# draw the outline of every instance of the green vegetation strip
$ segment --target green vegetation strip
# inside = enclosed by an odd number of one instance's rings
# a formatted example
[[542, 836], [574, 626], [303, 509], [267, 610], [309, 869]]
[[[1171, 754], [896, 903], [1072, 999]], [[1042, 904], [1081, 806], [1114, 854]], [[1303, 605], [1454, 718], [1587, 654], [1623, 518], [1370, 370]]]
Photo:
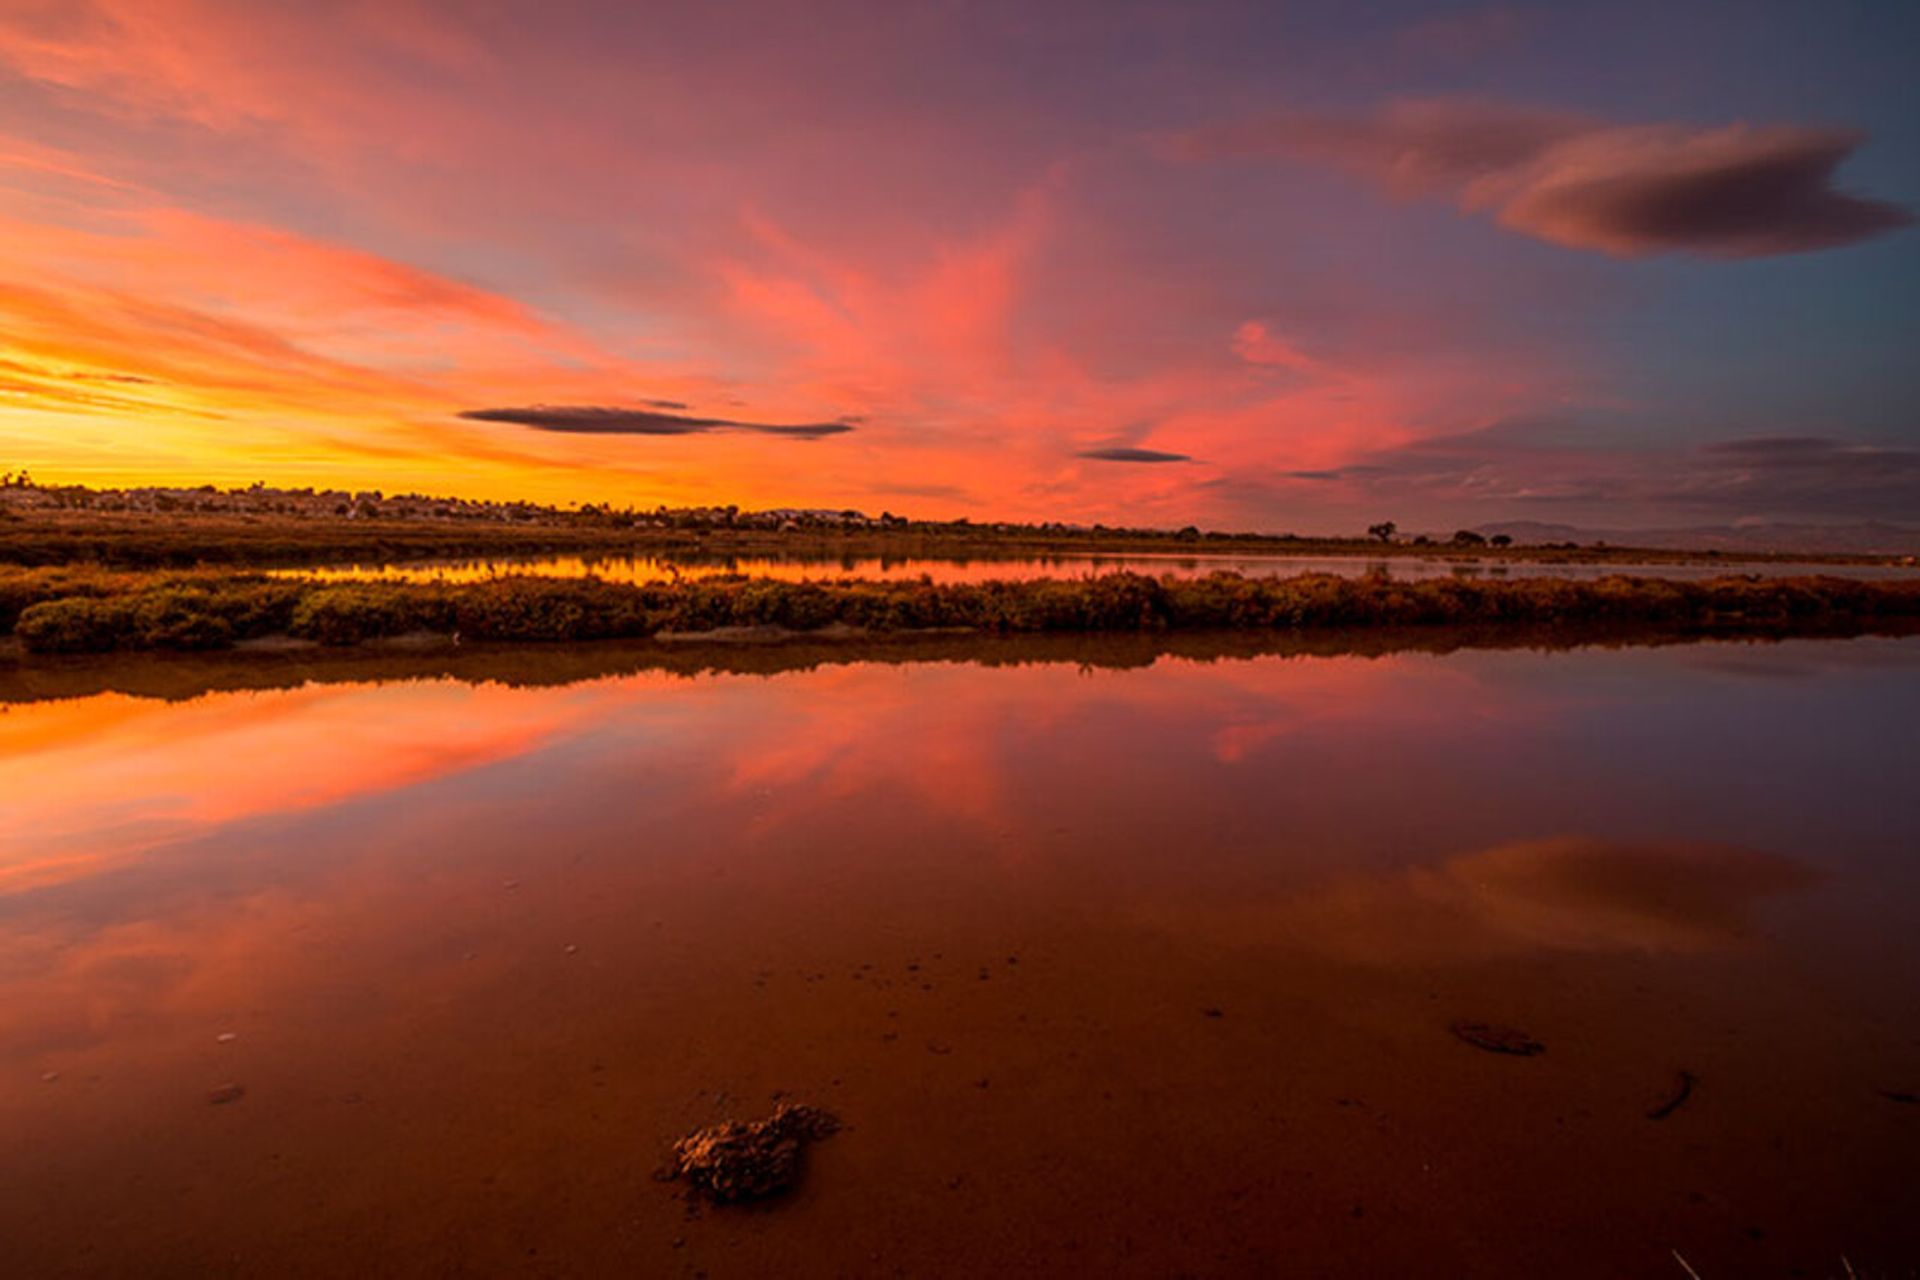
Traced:
[[631, 638], [769, 626], [803, 633], [836, 626], [880, 633], [952, 628], [998, 633], [1350, 628], [1373, 626], [1631, 624], [1702, 633], [1818, 631], [1870, 627], [1880, 621], [1920, 616], [1920, 580], [1869, 581], [1831, 577], [1733, 577], [1687, 582], [1621, 575], [1580, 582], [1560, 579], [1398, 581], [1317, 574], [1280, 578], [1223, 573], [1187, 579], [1120, 573], [1074, 579], [947, 584], [850, 580], [795, 583], [738, 577], [640, 585], [525, 576], [470, 583], [325, 583], [237, 572], [131, 573], [75, 566], [0, 570], [0, 632], [12, 632], [32, 654], [152, 649], [205, 650], [281, 634], [337, 646], [425, 631], [487, 641], [544, 642]]

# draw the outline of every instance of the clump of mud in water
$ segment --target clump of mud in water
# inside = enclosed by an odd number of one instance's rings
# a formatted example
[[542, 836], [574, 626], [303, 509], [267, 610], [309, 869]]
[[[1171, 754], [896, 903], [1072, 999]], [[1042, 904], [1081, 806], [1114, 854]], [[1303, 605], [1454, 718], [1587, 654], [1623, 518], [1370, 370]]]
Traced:
[[800, 1175], [804, 1148], [811, 1142], [831, 1136], [841, 1127], [838, 1117], [818, 1108], [792, 1104], [780, 1106], [769, 1119], [751, 1122], [728, 1122], [696, 1132], [676, 1142], [667, 1176], [682, 1179], [717, 1203], [752, 1201], [776, 1195], [790, 1188]]

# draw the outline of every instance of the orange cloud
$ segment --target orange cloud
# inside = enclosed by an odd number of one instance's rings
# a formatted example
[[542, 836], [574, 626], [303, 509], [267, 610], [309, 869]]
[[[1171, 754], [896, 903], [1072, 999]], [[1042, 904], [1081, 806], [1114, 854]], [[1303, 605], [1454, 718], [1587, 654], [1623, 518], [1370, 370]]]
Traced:
[[[25, 107], [1, 116], [0, 169], [0, 449], [41, 476], [96, 481], [285, 482], [603, 501], [891, 508], [921, 515], [1316, 528], [1293, 520], [1290, 473], [1328, 469], [1568, 395], [1569, 362], [1529, 333], [1491, 359], [1463, 307], [1410, 307], [1400, 281], [1321, 280], [1315, 303], [1248, 273], [1198, 210], [1152, 227], [1106, 184], [1166, 182], [1164, 167], [1136, 144], [1008, 146], [980, 134], [978, 118], [910, 99], [881, 108], [822, 67], [881, 65], [924, 32], [876, 29], [869, 44], [795, 34], [809, 59], [746, 45], [681, 61], [662, 51], [709, 34], [696, 13], [660, 19], [646, 42], [615, 13], [581, 27], [415, 1], [272, 7], [221, 0], [76, 0], [0, 12], [0, 63], [20, 78]], [[857, 425], [830, 450], [774, 450], [736, 431], [557, 431], [459, 420], [474, 407], [633, 406], [660, 398], [705, 422]], [[1180, 468], [1111, 465], [1110, 457], [1196, 458]]]

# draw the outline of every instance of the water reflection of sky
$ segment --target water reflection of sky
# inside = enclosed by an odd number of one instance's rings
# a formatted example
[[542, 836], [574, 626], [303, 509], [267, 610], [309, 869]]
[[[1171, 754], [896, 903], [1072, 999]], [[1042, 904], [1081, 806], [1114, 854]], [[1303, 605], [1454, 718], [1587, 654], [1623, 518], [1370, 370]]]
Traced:
[[[1194, 1048], [1168, 1043], [1151, 1018], [1214, 1001], [1276, 1011], [1270, 1059], [1331, 1093], [1419, 1086], [1401, 1105], [1487, 1135], [1453, 1056], [1407, 1068], [1443, 998], [1526, 1017], [1568, 1062], [1668, 1078], [1677, 1044], [1722, 1087], [1757, 1068], [1840, 1091], [1835, 1115], [1783, 1117], [1778, 1092], [1720, 1113], [1728, 1134], [1798, 1125], [1878, 1134], [1875, 1095], [1834, 1072], [1906, 1070], [1889, 1027], [1920, 968], [1903, 907], [1916, 889], [1910, 729], [1920, 715], [1920, 645], [1870, 640], [1640, 649], [1160, 662], [1144, 669], [853, 662], [772, 676], [640, 674], [537, 689], [437, 680], [325, 684], [161, 702], [116, 694], [10, 705], [0, 726], [0, 1115], [69, 1180], [32, 1174], [39, 1213], [59, 1220], [61, 1186], [147, 1208], [156, 1168], [197, 1187], [218, 1214], [224, 1140], [174, 1101], [244, 1072], [259, 1170], [289, 1150], [330, 1151], [401, 1196], [453, 1148], [503, 1159], [478, 1116], [533, 1098], [511, 1140], [537, 1142], [608, 1105], [599, 1093], [541, 1110], [551, 1077], [624, 1061], [630, 1124], [650, 1123], [712, 1080], [842, 1080], [866, 1115], [921, 1115], [920, 1084], [878, 1057], [925, 965], [927, 1064], [952, 1042], [996, 1045], [968, 1074], [1032, 1082], [1019, 1132], [1104, 1122], [1049, 1090], [1096, 1054], [1166, 1079]], [[393, 1146], [393, 1115], [341, 1109], [360, 1097], [399, 1098], [441, 1127]], [[1240, 1108], [1264, 1082], [1216, 1062], [1211, 1088]], [[878, 958], [898, 972], [886, 990], [824, 995]], [[1027, 1004], [993, 1007], [1016, 955], [1037, 987]], [[577, 1166], [581, 1129], [563, 1159], [525, 1156], [545, 1187]], [[1727, 1028], [1794, 1027], [1791, 1044], [1734, 1035]], [[310, 1156], [315, 1186], [341, 1177], [339, 1163]], [[1736, 1172], [1753, 1161], [1725, 1144], [1710, 1148]], [[1712, 1170], [1680, 1160], [1670, 1176], [1700, 1182]]]
[[[15, 919], [69, 915], [60, 904], [87, 900], [82, 918], [139, 918], [154, 907], [135, 886], [164, 864], [176, 893], [194, 890], [193, 868], [220, 849], [254, 848], [242, 868], [222, 861], [199, 888], [226, 893], [228, 877], [297, 885], [396, 851], [404, 830], [408, 859], [454, 873], [475, 850], [517, 859], [557, 847], [589, 850], [612, 871], [637, 828], [676, 857], [731, 857], [784, 833], [860, 848], [884, 831], [907, 857], [968, 840], [1009, 875], [1059, 885], [1092, 873], [1106, 892], [1174, 884], [1286, 888], [1330, 874], [1428, 867], [1470, 883], [1464, 854], [1563, 837], [1753, 848], [1818, 863], [1876, 861], [1903, 850], [1917, 818], [1907, 746], [1920, 706], [1920, 666], [1912, 640], [1547, 653], [1196, 662], [1168, 658], [1146, 670], [854, 663], [771, 677], [637, 675], [541, 689], [442, 680], [324, 685], [161, 702], [116, 694], [11, 706], [0, 724], [0, 793], [8, 796], [0, 908]], [[343, 847], [341, 823], [366, 829]]]
[[1175, 553], [1075, 554], [962, 558], [851, 556], [827, 557], [775, 556], [543, 556], [344, 566], [281, 571], [326, 580], [365, 580], [469, 582], [513, 573], [567, 578], [591, 576], [614, 582], [645, 583], [733, 574], [793, 581], [852, 577], [877, 580], [917, 580], [924, 577], [943, 583], [1069, 578], [1124, 571], [1160, 576], [1194, 577], [1219, 572], [1271, 577], [1323, 572], [1343, 576], [1383, 575], [1400, 580], [1556, 577], [1583, 580], [1621, 573], [1677, 579], [1704, 579], [1738, 572], [1775, 576], [1823, 573], [1849, 577], [1888, 578], [1912, 576], [1911, 567], [1723, 560], [1692, 563], [1590, 563], [1406, 556], [1183, 555]]

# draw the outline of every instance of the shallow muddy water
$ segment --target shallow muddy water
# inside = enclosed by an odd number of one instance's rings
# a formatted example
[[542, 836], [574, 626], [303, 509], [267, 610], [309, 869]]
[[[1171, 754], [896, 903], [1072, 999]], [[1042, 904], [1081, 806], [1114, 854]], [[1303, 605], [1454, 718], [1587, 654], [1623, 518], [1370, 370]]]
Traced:
[[[150, 697], [110, 691], [12, 702], [0, 716], [0, 1227], [8, 1275], [1686, 1275], [1906, 1275], [1920, 1257], [1920, 789], [1914, 786], [1920, 638], [1641, 648], [1102, 660], [1056, 643], [1012, 663], [832, 659], [766, 674], [643, 670], [553, 684], [552, 655], [492, 656], [485, 679], [383, 679], [349, 666], [293, 687]], [[653, 1175], [676, 1137], [722, 1118], [766, 1115], [778, 1096], [831, 1109], [846, 1128], [814, 1147], [800, 1188], [765, 1207], [696, 1209]], [[1498, 1055], [1449, 1033], [1461, 1019], [1525, 1031], [1545, 1052]]]
[[1732, 558], [1688, 563], [1566, 562], [1402, 556], [1185, 555], [1162, 553], [1056, 554], [963, 559], [906, 557], [641, 556], [625, 557], [536, 556], [295, 569], [283, 573], [326, 580], [362, 580], [471, 582], [515, 573], [549, 577], [596, 577], [611, 582], [642, 583], [733, 574], [793, 581], [854, 577], [877, 580], [932, 580], [943, 584], [1073, 577], [1125, 571], [1155, 576], [1197, 577], [1223, 571], [1252, 576], [1290, 576], [1318, 572], [1350, 577], [1378, 574], [1401, 580], [1553, 577], [1588, 580], [1620, 573], [1690, 581], [1746, 572], [1771, 577], [1816, 574], [1865, 578], [1912, 577], [1912, 566], [1739, 561]]

